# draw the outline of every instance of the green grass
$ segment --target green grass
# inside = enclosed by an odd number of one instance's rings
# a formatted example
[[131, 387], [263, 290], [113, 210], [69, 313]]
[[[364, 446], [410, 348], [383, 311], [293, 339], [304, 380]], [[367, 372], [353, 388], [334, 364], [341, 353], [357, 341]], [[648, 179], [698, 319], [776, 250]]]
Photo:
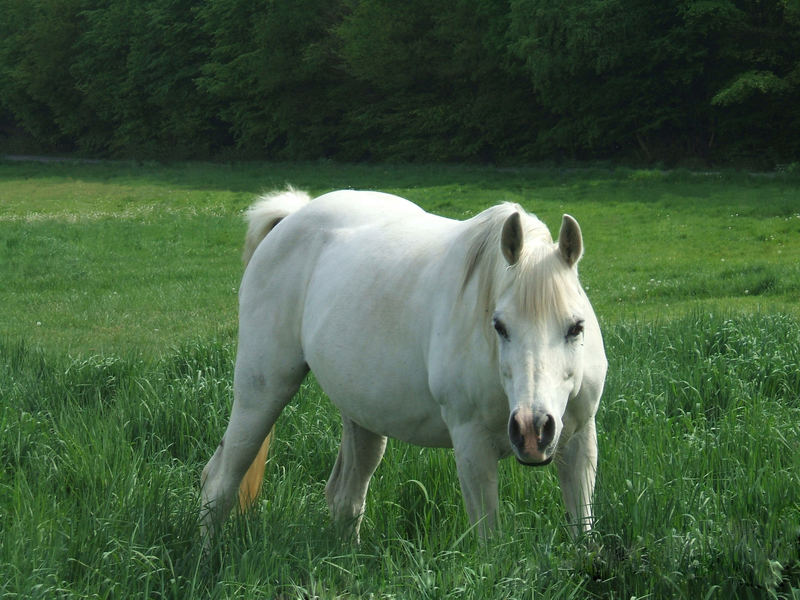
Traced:
[[[800, 214], [800, 180], [786, 176], [588, 169], [584, 170], [310, 165], [39, 165], [0, 163], [0, 598], [198, 597], [371, 598], [800, 597]], [[580, 220], [588, 249], [580, 272], [603, 325], [611, 369], [598, 418], [600, 453], [595, 534], [575, 544], [568, 539], [554, 471], [525, 469], [510, 460], [501, 464], [502, 533], [484, 547], [468, 531], [451, 454], [392, 442], [370, 488], [360, 548], [339, 540], [329, 522], [323, 491], [338, 445], [339, 419], [311, 377], [281, 418], [262, 498], [253, 512], [230, 520], [209, 560], [200, 556], [196, 524], [199, 472], [224, 431], [230, 407], [240, 246], [243, 234], [240, 213], [256, 193], [290, 182], [318, 193], [340, 187], [365, 187], [398, 192], [441, 214], [464, 218], [501, 199], [520, 201], [555, 229], [564, 211]]]
[[581, 266], [582, 278], [602, 320], [609, 322], [631, 318], [670, 316], [703, 306], [713, 309], [800, 313], [797, 300], [800, 293], [800, 180], [796, 175], [758, 176], [734, 173], [712, 174], [629, 170], [471, 169], [456, 167], [386, 167], [278, 164], [141, 166], [122, 164], [76, 165], [0, 163], [0, 262], [4, 283], [0, 290], [0, 326], [3, 332], [49, 348], [75, 353], [118, 351], [136, 348], [149, 353], [188, 339], [230, 334], [235, 328], [235, 292], [240, 274], [239, 251], [243, 234], [240, 214], [256, 194], [291, 183], [316, 194], [342, 187], [382, 189], [406, 196], [433, 212], [463, 219], [499, 201], [516, 200], [538, 215], [556, 232], [563, 211], [575, 215], [583, 227], [587, 250]]

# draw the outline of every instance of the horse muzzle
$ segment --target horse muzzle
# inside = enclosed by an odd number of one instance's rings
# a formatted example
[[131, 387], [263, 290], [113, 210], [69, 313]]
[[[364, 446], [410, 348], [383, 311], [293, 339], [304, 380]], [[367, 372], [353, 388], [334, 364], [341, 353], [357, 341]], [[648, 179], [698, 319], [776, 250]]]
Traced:
[[552, 461], [557, 429], [555, 417], [547, 413], [536, 413], [523, 409], [516, 409], [510, 414], [509, 425], [509, 439], [518, 462], [527, 466], [543, 466], [548, 464]]

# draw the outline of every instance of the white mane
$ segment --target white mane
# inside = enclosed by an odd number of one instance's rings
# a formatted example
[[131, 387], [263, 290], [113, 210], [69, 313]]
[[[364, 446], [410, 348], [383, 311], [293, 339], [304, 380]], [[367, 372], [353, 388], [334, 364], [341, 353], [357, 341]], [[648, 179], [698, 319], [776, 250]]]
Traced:
[[[575, 273], [562, 258], [547, 227], [535, 216], [527, 213], [519, 204], [505, 203], [487, 209], [469, 221], [470, 225], [464, 235], [467, 247], [461, 291], [462, 298], [473, 279], [477, 286], [477, 300], [476, 311], [485, 318], [490, 315], [500, 295], [512, 286], [521, 312], [533, 319], [542, 319], [549, 315], [569, 316], [571, 299], [580, 294], [580, 288]], [[504, 222], [514, 212], [520, 213], [524, 237], [522, 251], [516, 264], [509, 266], [501, 252], [501, 233]]]

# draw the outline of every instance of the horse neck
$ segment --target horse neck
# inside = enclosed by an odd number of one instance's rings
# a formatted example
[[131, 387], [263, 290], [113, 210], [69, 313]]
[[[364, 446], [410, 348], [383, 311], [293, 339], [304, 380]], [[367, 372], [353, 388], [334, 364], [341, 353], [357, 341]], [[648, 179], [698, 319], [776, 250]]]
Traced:
[[488, 303], [480, 284], [482, 277], [473, 277], [464, 286], [465, 258], [469, 253], [470, 231], [460, 230], [441, 240], [443, 249], [432, 266], [429, 287], [432, 291], [431, 304], [433, 308], [429, 358], [429, 364], [436, 363], [436, 368], [447, 372], [448, 381], [459, 381], [458, 385], [471, 394], [479, 393], [492, 394], [500, 385], [496, 364], [497, 344], [491, 325], [493, 302]]

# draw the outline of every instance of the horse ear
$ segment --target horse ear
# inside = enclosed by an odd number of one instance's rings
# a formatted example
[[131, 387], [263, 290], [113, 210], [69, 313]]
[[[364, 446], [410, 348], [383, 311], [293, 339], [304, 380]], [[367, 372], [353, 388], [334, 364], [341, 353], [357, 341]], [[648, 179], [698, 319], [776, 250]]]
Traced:
[[509, 265], [514, 265], [519, 259], [523, 244], [523, 235], [520, 216], [519, 212], [513, 212], [506, 220], [503, 226], [501, 237], [501, 246], [502, 252]]
[[558, 241], [559, 250], [563, 258], [570, 267], [574, 266], [580, 259], [583, 253], [583, 245], [581, 229], [577, 221], [569, 215], [564, 213]]

